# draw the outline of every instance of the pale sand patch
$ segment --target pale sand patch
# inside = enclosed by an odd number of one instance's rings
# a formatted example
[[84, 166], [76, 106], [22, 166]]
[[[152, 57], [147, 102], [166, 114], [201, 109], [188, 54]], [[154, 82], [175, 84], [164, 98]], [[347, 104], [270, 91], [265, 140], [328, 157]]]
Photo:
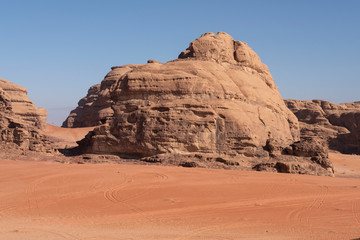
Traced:
[[47, 124], [47, 128], [46, 129], [45, 134], [50, 140], [55, 142], [56, 146], [60, 148], [67, 147], [72, 147], [77, 146], [76, 140], [77, 141], [83, 139], [88, 132], [93, 130], [94, 128], [95, 127], [77, 128], [65, 128], [54, 126], [50, 124]]
[[341, 177], [360, 177], [360, 155], [348, 155], [337, 153], [329, 153], [329, 157], [333, 163], [335, 168], [335, 175]]
[[[134, 165], [119, 165], [113, 164], [93, 165], [89, 164], [81, 165], [41, 162], [0, 160], [0, 239], [57, 239], [84, 240], [105, 239], [354, 239], [360, 237], [360, 178], [324, 177], [258, 172], [243, 172], [239, 171]], [[330, 154], [340, 161], [341, 155]]]

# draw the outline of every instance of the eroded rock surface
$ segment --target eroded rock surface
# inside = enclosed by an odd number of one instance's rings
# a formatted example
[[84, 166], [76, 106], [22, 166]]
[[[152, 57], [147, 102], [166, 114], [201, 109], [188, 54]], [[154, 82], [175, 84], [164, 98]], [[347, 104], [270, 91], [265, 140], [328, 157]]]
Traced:
[[0, 87], [6, 94], [8, 100], [11, 104], [12, 112], [22, 120], [33, 126], [42, 130], [46, 130], [47, 121], [46, 123], [47, 112], [44, 108], [40, 108], [36, 107], [34, 103], [27, 97], [27, 92], [26, 88], [3, 79], [0, 79]]
[[147, 156], [164, 153], [194, 152], [213, 153], [232, 155], [242, 154], [246, 156], [263, 156], [267, 154], [263, 149], [268, 139], [272, 138], [280, 148], [287, 146], [295, 141], [299, 140], [299, 131], [297, 118], [286, 108], [268, 69], [246, 43], [235, 41], [228, 35], [224, 33], [213, 34], [209, 33], [204, 35], [190, 44], [189, 49], [180, 54], [180, 59], [163, 64], [157, 62], [153, 62], [134, 68], [120, 76], [112, 85], [110, 92], [111, 106], [114, 112], [112, 121], [108, 124], [97, 128], [84, 146], [91, 152], [111, 152], [139, 156]]
[[111, 107], [112, 102], [110, 98], [110, 87], [119, 79], [126, 73], [137, 67], [138, 65], [134, 64], [124, 66], [112, 67], [112, 69], [105, 77], [101, 84], [97, 84], [90, 87], [87, 95], [78, 102], [78, 107], [71, 112], [67, 119], [63, 122], [62, 127], [74, 128], [79, 127], [88, 127], [97, 126], [105, 123], [109, 121], [112, 117], [114, 112]]
[[50, 144], [44, 136], [42, 131], [46, 126], [46, 110], [36, 107], [27, 96], [27, 90], [20, 86], [12, 83], [6, 80], [0, 79], [0, 147], [3, 149], [9, 149], [13, 148], [25, 150], [42, 151], [52, 151]]
[[[188, 49], [182, 52], [177, 59], [163, 64], [153, 60], [143, 65], [116, 67], [107, 75], [101, 85], [102, 86], [109, 76], [115, 75], [103, 89], [105, 94], [97, 94], [103, 96], [103, 101], [98, 101], [96, 97], [79, 105], [77, 116], [73, 116], [72, 125], [85, 112], [80, 105], [88, 105], [89, 109], [97, 102], [112, 112], [101, 122], [100, 112], [93, 108], [95, 116], [99, 116], [93, 125], [102, 124], [87, 135], [79, 144], [82, 151], [89, 153], [113, 153], [123, 156], [140, 158], [152, 162], [170, 162], [179, 156], [189, 156], [189, 162], [178, 164], [186, 166], [206, 165], [211, 163], [235, 167], [242, 165], [250, 169], [266, 160], [270, 167], [276, 171], [280, 171], [282, 164], [296, 163], [293, 168], [289, 165], [290, 172], [306, 173], [311, 172], [322, 175], [332, 175], [332, 167], [324, 167], [318, 162], [327, 157], [317, 153], [309, 153], [305, 156], [295, 156], [301, 147], [293, 144], [300, 141], [300, 130], [298, 121], [294, 114], [288, 109], [280, 95], [268, 68], [246, 43], [235, 41], [226, 33], [206, 33], [191, 43]], [[300, 160], [306, 163], [296, 164]], [[81, 122], [82, 126], [89, 126]], [[121, 71], [118, 75], [115, 71]], [[319, 158], [317, 163], [315, 157]]]
[[291, 111], [297, 116], [300, 123], [301, 131], [301, 137], [304, 139], [314, 139], [323, 145], [335, 150], [350, 154], [360, 154], [360, 102], [337, 104], [322, 100], [285, 100], [285, 102]]

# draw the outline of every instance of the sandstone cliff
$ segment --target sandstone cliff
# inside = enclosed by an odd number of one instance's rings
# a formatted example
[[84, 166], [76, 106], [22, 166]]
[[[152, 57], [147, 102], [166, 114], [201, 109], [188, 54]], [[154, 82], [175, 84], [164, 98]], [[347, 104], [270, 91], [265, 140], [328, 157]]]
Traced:
[[0, 147], [8, 149], [15, 148], [24, 150], [45, 151], [51, 151], [51, 148], [50, 144], [43, 135], [43, 131], [46, 127], [46, 116], [47, 114], [45, 109], [37, 108], [30, 100], [27, 96], [27, 90], [20, 86], [12, 83], [6, 80], [0, 79]]
[[27, 90], [23, 87], [3, 79], [0, 79], [0, 88], [6, 92], [7, 97], [11, 103], [12, 111], [14, 114], [27, 123], [42, 130], [46, 130], [46, 124], [47, 111], [43, 108], [37, 108], [33, 103], [27, 96]]
[[285, 102], [291, 111], [297, 116], [300, 123], [301, 131], [301, 136], [304, 140], [310, 138], [315, 139], [331, 149], [340, 151], [344, 153], [353, 154], [360, 154], [360, 102], [337, 104], [321, 100], [285, 100]]
[[[331, 164], [326, 159], [327, 153], [317, 146], [310, 143], [300, 143], [300, 130], [298, 121], [294, 114], [287, 108], [267, 67], [246, 43], [235, 41], [226, 33], [207, 33], [192, 42], [188, 48], [180, 54], [178, 59], [163, 64], [152, 60], [143, 65], [114, 67], [101, 84], [100, 89], [97, 85], [89, 92], [88, 96], [79, 102], [79, 107], [75, 109], [64, 124], [64, 126], [90, 126], [102, 124], [87, 135], [85, 139], [79, 142], [81, 150], [88, 153], [114, 153], [124, 156], [136, 157], [156, 162], [169, 157], [189, 155], [195, 158], [195, 163], [184, 163], [185, 166], [196, 166], [200, 160], [218, 162], [228, 165], [237, 165], [256, 159], [252, 166], [256, 170], [275, 169], [279, 171], [320, 174], [331, 174]], [[289, 155], [302, 156], [308, 159], [298, 165], [299, 158]], [[95, 122], [83, 117], [88, 115], [96, 115]], [[106, 109], [106, 115], [98, 109]], [[282, 159], [287, 163], [278, 162]], [[89, 112], [84, 111], [88, 108]]]
[[287, 146], [300, 138], [297, 118], [286, 108], [268, 69], [246, 43], [235, 41], [228, 35], [224, 33], [208, 33], [191, 43], [189, 49], [180, 54], [180, 59], [163, 64], [155, 62], [136, 67], [124, 73], [112, 84], [110, 93], [114, 114], [111, 123], [96, 130], [88, 150], [94, 152], [113, 152], [141, 156], [148, 156], [161, 153], [192, 152], [217, 153], [232, 155], [242, 154], [248, 156], [262, 156], [266, 154], [263, 149], [268, 139], [272, 138], [279, 148]]

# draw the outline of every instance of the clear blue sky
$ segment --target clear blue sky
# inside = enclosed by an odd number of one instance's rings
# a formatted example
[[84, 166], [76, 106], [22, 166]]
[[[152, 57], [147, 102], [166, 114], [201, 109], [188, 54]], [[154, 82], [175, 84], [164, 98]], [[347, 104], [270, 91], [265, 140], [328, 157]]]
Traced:
[[187, 48], [189, 43], [205, 32], [227, 32], [236, 40], [247, 42], [258, 54], [264, 63], [268, 65], [283, 97], [298, 99], [324, 99], [338, 103], [360, 100], [360, 57], [360, 1], [356, 0], [333, 1], [329, 0], [305, 0], [301, 1], [289, 0], [280, 1], [270, 0], [235, 1], [226, 0], [218, 1], [183, 0], [121, 1], [101, 0], [95, 1], [71, 0], [42, 0], [0, 0], [0, 77], [24, 86], [28, 89], [30, 97], [37, 106], [44, 107], [49, 111], [48, 122], [59, 125], [66, 117], [70, 109], [76, 106], [79, 99], [86, 95], [87, 89], [92, 85], [100, 82], [112, 66], [133, 63], [145, 63], [149, 58], [164, 62], [177, 58], [181, 51]]

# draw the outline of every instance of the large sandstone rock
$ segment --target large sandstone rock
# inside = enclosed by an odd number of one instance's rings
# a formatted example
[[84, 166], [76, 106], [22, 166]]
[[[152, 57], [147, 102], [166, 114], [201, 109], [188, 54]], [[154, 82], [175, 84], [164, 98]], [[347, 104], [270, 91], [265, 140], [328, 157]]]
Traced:
[[6, 80], [0, 79], [0, 147], [8, 150], [13, 148], [25, 150], [42, 151], [52, 151], [51, 145], [44, 136], [42, 131], [46, 126], [46, 110], [38, 108], [28, 99], [26, 89], [18, 85], [12, 83]]
[[37, 108], [33, 103], [27, 96], [27, 90], [23, 87], [3, 79], [0, 79], [0, 87], [4, 92], [5, 90], [8, 100], [11, 102], [12, 112], [21, 119], [27, 123], [45, 131], [47, 123], [46, 124], [47, 111], [43, 108]]
[[304, 139], [316, 139], [316, 141], [320, 141], [324, 146], [327, 146], [334, 150], [340, 151], [344, 153], [360, 154], [360, 102], [337, 104], [321, 100], [285, 100], [285, 102], [291, 111], [298, 117], [301, 129], [301, 137]]
[[[99, 125], [82, 140], [78, 142], [80, 146], [77, 150], [88, 153], [106, 154], [111, 153], [121, 156], [134, 157], [146, 162], [176, 165], [188, 167], [207, 167], [249, 170], [253, 169], [260, 170], [321, 175], [333, 175], [333, 168], [327, 157], [327, 151], [317, 141], [300, 141], [300, 130], [297, 118], [287, 107], [280, 95], [268, 68], [246, 43], [235, 41], [226, 33], [206, 33], [191, 43], [189, 48], [180, 54], [178, 59], [163, 64], [151, 59], [147, 64], [113, 67], [99, 87], [95, 86], [90, 89], [88, 96], [79, 102], [79, 107], [71, 113], [64, 126], [71, 127], [76, 126], [81, 127]], [[100, 113], [106, 108], [107, 115]]]
[[98, 153], [111, 152], [126, 155], [142, 157], [165, 153], [191, 153], [198, 152], [202, 153], [225, 154], [231, 156], [243, 155], [252, 157], [266, 156], [267, 152], [264, 147], [270, 138], [277, 149], [281, 149], [299, 140], [299, 128], [297, 119], [287, 108], [282, 99], [267, 67], [247, 44], [234, 40], [225, 33], [208, 33], [191, 43], [189, 48], [179, 55], [179, 59], [163, 64], [150, 60], [148, 64], [138, 66], [123, 73], [112, 84], [109, 92], [113, 114], [111, 121], [97, 128], [80, 143], [86, 151]]

